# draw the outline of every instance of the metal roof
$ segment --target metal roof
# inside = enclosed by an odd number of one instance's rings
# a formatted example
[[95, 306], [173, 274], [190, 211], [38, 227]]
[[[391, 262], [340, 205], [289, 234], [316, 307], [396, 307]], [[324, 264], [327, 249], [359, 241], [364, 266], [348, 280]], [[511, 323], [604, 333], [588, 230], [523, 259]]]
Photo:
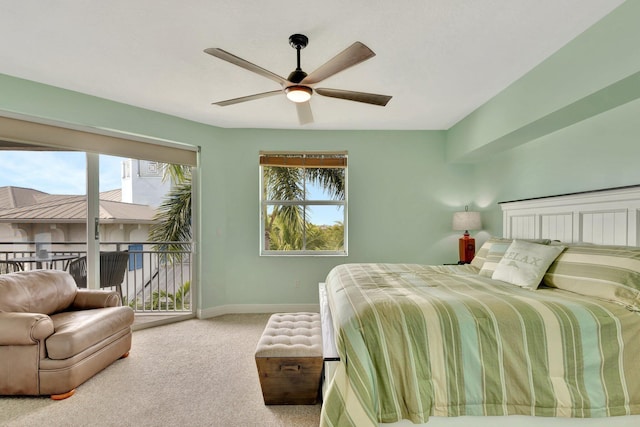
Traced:
[[[86, 222], [86, 195], [52, 195], [37, 190], [17, 187], [0, 187], [0, 223], [26, 223], [30, 222], [49, 223], [69, 223]], [[119, 190], [114, 190], [100, 194], [100, 202], [99, 217], [102, 223], [154, 223], [155, 208], [145, 205], [125, 203], [112, 199], [119, 197]]]
[[34, 189], [10, 186], [0, 187], [0, 209], [5, 209], [19, 207], [34, 204], [38, 202], [39, 197], [48, 195], [48, 194]]

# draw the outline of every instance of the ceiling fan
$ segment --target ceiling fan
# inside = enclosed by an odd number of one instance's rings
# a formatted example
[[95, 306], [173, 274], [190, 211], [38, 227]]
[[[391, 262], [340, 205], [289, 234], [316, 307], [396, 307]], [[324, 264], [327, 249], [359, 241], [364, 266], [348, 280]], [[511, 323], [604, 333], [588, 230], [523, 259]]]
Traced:
[[287, 79], [269, 71], [219, 48], [210, 48], [203, 50], [208, 54], [270, 79], [280, 84], [282, 89], [212, 103], [215, 105], [226, 106], [277, 95], [282, 93], [286, 94], [287, 98], [296, 104], [297, 111], [300, 124], [313, 123], [313, 117], [309, 101], [313, 93], [324, 96], [376, 105], [385, 106], [392, 97], [391, 96], [335, 89], [315, 88], [314, 85], [337, 73], [373, 57], [375, 53], [361, 42], [356, 42], [335, 56], [310, 74], [303, 71], [300, 64], [300, 51], [308, 45], [308, 38], [300, 33], [289, 36], [289, 43], [297, 52], [297, 68], [289, 74]]

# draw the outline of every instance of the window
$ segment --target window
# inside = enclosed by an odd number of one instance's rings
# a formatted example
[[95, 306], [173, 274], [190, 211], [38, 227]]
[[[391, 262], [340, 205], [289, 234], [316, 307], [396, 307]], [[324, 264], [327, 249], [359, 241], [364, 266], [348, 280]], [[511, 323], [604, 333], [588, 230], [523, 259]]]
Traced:
[[261, 152], [260, 156], [261, 210], [261, 255], [347, 255], [347, 152], [320, 153], [316, 152], [292, 153], [273, 153]]

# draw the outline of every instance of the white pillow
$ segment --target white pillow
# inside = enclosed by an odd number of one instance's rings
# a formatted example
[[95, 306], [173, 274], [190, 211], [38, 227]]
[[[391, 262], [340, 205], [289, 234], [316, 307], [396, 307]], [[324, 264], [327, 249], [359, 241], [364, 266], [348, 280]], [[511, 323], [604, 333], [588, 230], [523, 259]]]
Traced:
[[550, 246], [518, 240], [514, 240], [508, 248], [496, 268], [491, 277], [497, 280], [501, 280], [519, 286], [533, 290], [537, 289], [545, 273], [550, 265], [565, 248], [564, 246]]

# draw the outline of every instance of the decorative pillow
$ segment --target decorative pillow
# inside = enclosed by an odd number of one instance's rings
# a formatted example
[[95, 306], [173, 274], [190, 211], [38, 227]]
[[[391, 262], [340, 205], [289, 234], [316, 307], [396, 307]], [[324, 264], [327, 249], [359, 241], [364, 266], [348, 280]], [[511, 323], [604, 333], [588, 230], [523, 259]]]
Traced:
[[614, 302], [622, 305], [633, 311], [640, 311], [640, 247], [588, 245], [570, 245], [551, 265], [543, 279], [544, 285], [561, 289]]
[[[502, 257], [509, 246], [514, 241], [511, 239], [500, 238], [494, 237], [490, 237], [482, 246], [470, 264], [480, 269], [479, 274], [486, 277], [491, 277]], [[542, 244], [546, 245], [550, 243], [550, 239], [517, 239], [523, 241]]]
[[564, 246], [551, 246], [518, 240], [514, 240], [507, 249], [504, 255], [498, 264], [492, 276], [493, 279], [500, 280], [522, 287], [534, 290], [538, 287], [545, 273], [551, 264], [565, 248]]
[[489, 253], [494, 245], [502, 245], [506, 244], [508, 248], [508, 245], [512, 243], [512, 239], [507, 239], [492, 237], [486, 241], [476, 253], [474, 257], [471, 262], [471, 265], [481, 270], [486, 262]]
[[512, 242], [512, 240], [500, 239], [499, 241], [495, 241], [489, 248], [487, 253], [485, 257], [485, 260], [479, 273], [481, 275], [487, 277], [492, 277], [494, 271]]

